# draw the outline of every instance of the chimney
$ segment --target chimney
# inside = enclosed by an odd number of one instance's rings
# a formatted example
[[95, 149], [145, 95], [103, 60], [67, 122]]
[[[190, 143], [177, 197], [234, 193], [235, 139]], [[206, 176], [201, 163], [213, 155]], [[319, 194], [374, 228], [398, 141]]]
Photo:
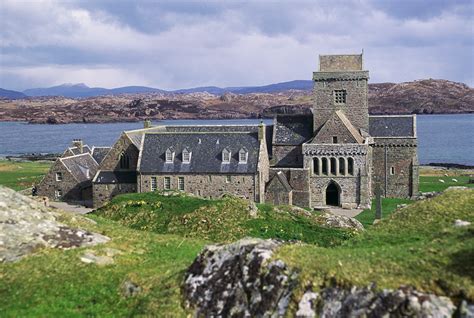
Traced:
[[258, 140], [264, 142], [266, 142], [266, 127], [262, 120], [258, 127]]
[[144, 122], [144, 126], [145, 130], [147, 128], [151, 128], [151, 121], [148, 119], [147, 118]]
[[81, 153], [83, 152], [83, 143], [82, 139], [73, 139], [72, 145], [74, 145], [72, 146], [78, 148], [80, 154]]

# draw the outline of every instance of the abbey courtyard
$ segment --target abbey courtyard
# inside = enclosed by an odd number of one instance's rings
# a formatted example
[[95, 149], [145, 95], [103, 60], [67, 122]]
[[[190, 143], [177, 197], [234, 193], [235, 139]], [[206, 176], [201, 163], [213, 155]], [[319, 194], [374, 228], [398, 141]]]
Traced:
[[143, 129], [123, 132], [112, 147], [90, 147], [77, 140], [56, 161], [49, 172], [37, 187], [37, 194], [56, 200], [79, 202], [97, 207], [104, 205], [113, 197], [121, 193], [160, 191], [181, 191], [205, 198], [215, 198], [230, 194], [260, 203], [294, 205], [310, 208], [333, 206], [349, 209], [369, 207], [377, 187], [385, 197], [411, 198], [418, 193], [418, 168], [416, 122], [416, 115], [396, 116], [371, 116], [368, 110], [368, 86], [369, 72], [364, 69], [362, 54], [356, 55], [320, 55], [319, 69], [313, 73], [314, 88], [312, 114], [276, 114], [272, 124], [191, 126], [163, 125], [153, 126], [147, 121]]

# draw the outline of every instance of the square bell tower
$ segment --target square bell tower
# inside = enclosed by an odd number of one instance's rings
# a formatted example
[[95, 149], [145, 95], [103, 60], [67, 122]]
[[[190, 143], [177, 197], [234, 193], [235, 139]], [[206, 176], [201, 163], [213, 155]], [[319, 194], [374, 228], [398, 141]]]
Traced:
[[363, 69], [363, 54], [356, 54], [352, 55], [319, 55], [319, 70], [313, 73], [314, 89], [313, 94], [314, 100], [313, 102], [314, 130], [318, 131], [327, 120], [337, 111], [342, 111], [355, 128], [368, 132], [369, 119], [368, 116], [368, 86], [369, 72]]

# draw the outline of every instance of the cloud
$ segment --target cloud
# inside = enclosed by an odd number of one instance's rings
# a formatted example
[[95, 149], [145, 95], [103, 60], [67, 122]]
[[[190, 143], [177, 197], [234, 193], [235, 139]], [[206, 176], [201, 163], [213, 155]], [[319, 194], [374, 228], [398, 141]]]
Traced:
[[454, 80], [474, 84], [472, 6], [472, 1], [448, 1], [434, 0], [431, 6], [417, 0], [400, 2], [396, 7], [389, 1], [362, 0], [344, 1], [247, 1], [243, 2], [151, 1], [57, 1], [49, 0], [30, 2], [4, 0], [0, 6], [0, 86], [12, 89], [24, 89], [36, 86], [47, 86], [64, 82], [84, 82], [91, 86], [113, 87], [127, 85], [147, 85], [168, 89], [205, 85], [234, 86], [263, 84], [296, 79], [311, 79], [311, 72], [317, 68], [317, 54], [359, 52], [364, 49], [366, 66], [371, 72], [371, 81], [404, 81], [430, 77]]

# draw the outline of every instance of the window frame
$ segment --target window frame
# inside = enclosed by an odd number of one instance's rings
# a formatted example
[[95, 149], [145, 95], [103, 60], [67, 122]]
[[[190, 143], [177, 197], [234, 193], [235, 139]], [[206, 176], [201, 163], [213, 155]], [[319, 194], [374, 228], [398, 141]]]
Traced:
[[55, 198], [58, 199], [62, 198], [63, 195], [62, 190], [63, 189], [55, 189]]
[[192, 155], [191, 151], [190, 151], [186, 148], [185, 148], [182, 153], [182, 162], [185, 163], [190, 163], [191, 159], [191, 155]]
[[230, 175], [226, 175], [225, 180], [226, 183], [231, 183], [232, 179], [232, 176]]
[[59, 171], [55, 173], [55, 179], [58, 183], [59, 182], [63, 181], [63, 173]]
[[156, 191], [157, 189], [157, 177], [151, 177], [150, 186], [150, 190], [152, 191]]
[[168, 163], [172, 163], [174, 160], [174, 151], [169, 148], [168, 148], [165, 153], [165, 162]]
[[165, 176], [163, 180], [163, 189], [166, 190], [171, 190], [171, 177], [167, 177]]
[[185, 182], [184, 177], [178, 177], [178, 190], [181, 191], [185, 191]]
[[342, 105], [346, 104], [347, 100], [347, 91], [344, 89], [337, 89], [333, 91], [333, 93], [334, 103], [337, 105]]
[[226, 164], [230, 163], [231, 159], [231, 154], [230, 150], [229, 150], [225, 148], [222, 152], [222, 163], [226, 163]]
[[242, 148], [239, 152], [239, 163], [244, 164], [246, 164], [248, 160], [248, 151], [246, 151], [246, 150]]

